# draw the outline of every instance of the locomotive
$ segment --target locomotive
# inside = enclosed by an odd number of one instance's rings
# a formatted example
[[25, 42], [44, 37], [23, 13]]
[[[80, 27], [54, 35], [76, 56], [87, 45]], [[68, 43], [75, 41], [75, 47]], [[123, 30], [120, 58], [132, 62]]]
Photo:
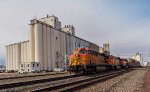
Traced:
[[123, 68], [136, 67], [140, 66], [140, 65], [139, 61], [138, 61], [131, 59], [129, 60], [122, 58], [111, 55], [105, 54], [106, 53], [101, 53], [91, 50], [88, 48], [77, 48], [73, 50], [71, 55], [69, 57], [69, 71], [71, 72], [84, 74], [85, 73], [90, 73], [104, 71], [114, 70]]

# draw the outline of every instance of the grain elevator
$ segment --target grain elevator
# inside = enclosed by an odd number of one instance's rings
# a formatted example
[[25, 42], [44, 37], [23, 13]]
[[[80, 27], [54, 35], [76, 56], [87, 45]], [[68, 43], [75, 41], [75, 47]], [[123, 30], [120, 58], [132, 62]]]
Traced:
[[61, 27], [61, 23], [57, 17], [53, 15], [54, 16], [51, 16], [47, 15], [47, 17], [39, 19], [34, 19], [30, 20], [29, 28], [28, 33], [29, 31], [29, 37], [28, 41], [25, 41], [8, 45], [6, 47], [6, 70], [9, 71], [22, 71], [26, 72], [43, 71], [52, 71], [56, 68], [58, 68], [65, 69], [67, 65], [67, 57], [70, 53], [71, 55], [72, 50], [78, 47], [87, 47], [93, 50], [98, 51], [99, 51], [99, 46], [95, 44], [85, 40], [76, 36], [75, 35], [75, 27], [72, 25], [65, 25], [65, 27]]

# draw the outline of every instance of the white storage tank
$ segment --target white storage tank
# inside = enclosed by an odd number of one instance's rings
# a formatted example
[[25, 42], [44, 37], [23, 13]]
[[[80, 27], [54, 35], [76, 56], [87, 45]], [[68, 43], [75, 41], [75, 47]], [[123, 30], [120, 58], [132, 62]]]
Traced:
[[43, 33], [42, 28], [43, 27], [42, 24], [41, 24], [37, 22], [35, 25], [35, 31], [34, 29], [35, 33], [35, 62], [40, 62], [40, 67], [41, 65], [40, 70], [43, 70], [43, 46], [42, 41], [43, 43], [43, 36], [42, 38]]
[[29, 62], [35, 62], [35, 37], [34, 30], [34, 26], [35, 25], [31, 24], [29, 26]]
[[100, 47], [99, 50], [100, 53], [104, 53], [104, 48], [102, 47]]
[[48, 58], [47, 63], [48, 67], [47, 65], [48, 69], [48, 71], [51, 71], [52, 69], [52, 53], [51, 55], [52, 51], [51, 53], [51, 46], [52, 48], [51, 44], [52, 46], [51, 41], [51, 31], [50, 27], [47, 27], [47, 60]]

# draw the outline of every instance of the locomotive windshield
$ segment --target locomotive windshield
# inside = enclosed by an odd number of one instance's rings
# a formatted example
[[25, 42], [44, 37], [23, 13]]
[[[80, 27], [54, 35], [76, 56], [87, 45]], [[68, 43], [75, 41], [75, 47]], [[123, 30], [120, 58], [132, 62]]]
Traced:
[[73, 53], [74, 54], [78, 54], [79, 53], [78, 50], [74, 50]]
[[88, 53], [87, 52], [87, 50], [83, 49], [79, 51], [79, 53], [84, 54]]

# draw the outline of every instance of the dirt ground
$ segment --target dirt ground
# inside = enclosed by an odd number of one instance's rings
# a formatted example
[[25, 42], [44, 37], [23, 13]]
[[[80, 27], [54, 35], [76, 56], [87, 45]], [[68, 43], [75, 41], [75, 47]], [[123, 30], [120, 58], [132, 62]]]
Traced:
[[143, 90], [145, 90], [142, 92], [150, 92], [150, 69], [146, 74], [144, 80]]

